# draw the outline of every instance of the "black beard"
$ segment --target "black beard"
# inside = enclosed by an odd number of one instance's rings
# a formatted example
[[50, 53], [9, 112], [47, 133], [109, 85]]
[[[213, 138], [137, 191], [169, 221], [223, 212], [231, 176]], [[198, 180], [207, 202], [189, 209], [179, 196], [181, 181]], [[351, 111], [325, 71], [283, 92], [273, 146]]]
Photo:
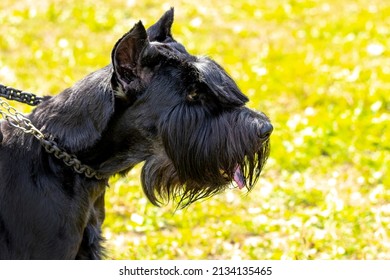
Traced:
[[270, 152], [270, 143], [268, 137], [262, 139], [259, 132], [263, 124], [269, 120], [265, 115], [243, 108], [232, 110], [226, 110], [216, 115], [210, 114], [205, 110], [197, 110], [196, 106], [187, 106], [183, 104], [178, 106], [170, 112], [161, 124], [161, 133], [164, 150], [146, 160], [142, 173], [142, 182], [144, 191], [148, 198], [153, 204], [158, 205], [172, 200], [177, 203], [177, 208], [183, 208], [200, 199], [210, 197], [223, 191], [235, 180], [239, 188], [245, 188], [249, 191], [253, 188], [257, 181]]

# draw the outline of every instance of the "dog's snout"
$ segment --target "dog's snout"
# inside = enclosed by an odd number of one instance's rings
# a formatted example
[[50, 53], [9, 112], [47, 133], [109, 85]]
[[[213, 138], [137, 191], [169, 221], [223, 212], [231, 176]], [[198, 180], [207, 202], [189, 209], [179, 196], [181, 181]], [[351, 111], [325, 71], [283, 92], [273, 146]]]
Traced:
[[269, 122], [264, 122], [261, 128], [260, 129], [260, 137], [263, 139], [268, 139], [270, 136], [273, 130], [273, 127], [271, 123]]

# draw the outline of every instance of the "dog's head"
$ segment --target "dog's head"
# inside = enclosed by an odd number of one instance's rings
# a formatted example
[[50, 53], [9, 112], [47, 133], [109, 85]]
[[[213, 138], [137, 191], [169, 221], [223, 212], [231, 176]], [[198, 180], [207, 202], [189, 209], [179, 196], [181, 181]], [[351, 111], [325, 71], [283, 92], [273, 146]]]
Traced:
[[233, 181], [241, 188], [251, 189], [257, 180], [269, 153], [269, 137], [272, 131], [272, 126], [265, 114], [256, 112], [244, 106], [248, 100], [225, 70], [210, 58], [193, 56], [186, 51], [185, 47], [174, 39], [171, 32], [173, 20], [173, 9], [171, 9], [155, 24], [146, 30], [140, 21], [117, 42], [112, 52], [113, 75], [111, 81], [118, 102], [127, 106], [119, 120], [122, 134], [129, 132], [128, 139], [136, 139], [130, 150], [145, 151], [145, 162], [142, 173], [142, 180], [144, 191], [152, 203], [157, 204], [162, 200], [169, 199], [179, 200], [180, 205], [184, 206], [198, 199], [210, 196], [223, 190]]
[[140, 21], [116, 43], [112, 51], [112, 64], [91, 74], [60, 94], [42, 103], [32, 114], [33, 121], [44, 133], [49, 135], [68, 151], [75, 154], [86, 164], [90, 165], [106, 177], [119, 173], [125, 173], [139, 163], [145, 161], [142, 172], [142, 181], [144, 192], [154, 205], [172, 199], [184, 206], [196, 200], [221, 192], [234, 181], [239, 188], [251, 189], [258, 178], [269, 153], [269, 137], [272, 131], [272, 126], [266, 115], [249, 109], [245, 105], [248, 100], [225, 70], [212, 59], [189, 54], [183, 45], [176, 41], [172, 35], [173, 8], [164, 14], [158, 22], [146, 29]]

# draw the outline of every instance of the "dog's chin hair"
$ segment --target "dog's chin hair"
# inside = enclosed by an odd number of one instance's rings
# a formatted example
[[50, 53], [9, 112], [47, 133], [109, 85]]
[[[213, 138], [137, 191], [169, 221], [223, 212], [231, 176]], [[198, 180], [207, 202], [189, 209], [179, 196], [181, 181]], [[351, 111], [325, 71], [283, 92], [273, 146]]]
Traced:
[[229, 181], [226, 181], [226, 184], [222, 185], [214, 185], [199, 183], [188, 179], [186, 182], [181, 182], [173, 165], [169, 158], [160, 156], [153, 156], [146, 161], [143, 167], [141, 176], [143, 191], [151, 203], [157, 206], [165, 205], [172, 201], [176, 204], [177, 209], [181, 209], [186, 207], [196, 201], [207, 198], [224, 191], [229, 186]]
[[252, 155], [246, 155], [243, 162], [239, 164], [242, 174], [245, 180], [245, 186], [248, 191], [251, 191], [258, 180], [265, 164], [268, 158], [270, 151], [270, 141], [268, 140], [263, 143], [258, 151]]
[[[177, 209], [182, 209], [197, 201], [211, 197], [222, 192], [231, 186], [233, 179], [233, 171], [226, 171], [227, 176], [225, 178], [221, 173], [218, 182], [211, 183], [198, 177], [196, 181], [188, 178], [185, 182], [181, 181], [171, 160], [165, 155], [156, 155], [147, 159], [143, 167], [141, 176], [143, 191], [151, 203], [157, 206], [165, 205], [172, 201], [176, 204]], [[251, 191], [258, 180], [269, 154], [270, 150], [270, 146], [269, 141], [265, 141], [258, 151], [252, 155], [245, 155], [243, 162], [239, 163], [247, 192]]]

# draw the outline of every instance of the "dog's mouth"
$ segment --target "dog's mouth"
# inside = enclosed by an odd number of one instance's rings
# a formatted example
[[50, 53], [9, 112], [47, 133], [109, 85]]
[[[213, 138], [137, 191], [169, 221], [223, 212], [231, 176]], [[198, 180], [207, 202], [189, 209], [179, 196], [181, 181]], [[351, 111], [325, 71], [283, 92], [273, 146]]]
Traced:
[[243, 189], [245, 186], [245, 178], [243, 174], [239, 165], [238, 164], [235, 168], [234, 172], [233, 177], [234, 182], [236, 183], [239, 189]]
[[220, 168], [220, 175], [228, 182], [232, 182], [239, 190], [246, 188], [249, 190], [251, 190], [257, 181], [259, 177], [263, 167], [268, 157], [269, 153], [269, 141], [265, 141], [262, 146], [261, 149], [252, 155], [246, 155], [243, 161], [235, 164], [233, 168], [228, 168], [231, 170], [227, 171]]
[[243, 189], [245, 187], [246, 183], [245, 177], [244, 176], [239, 165], [237, 164], [233, 171], [233, 176], [229, 176], [224, 170], [220, 169], [220, 173], [226, 181], [234, 181], [239, 189]]

